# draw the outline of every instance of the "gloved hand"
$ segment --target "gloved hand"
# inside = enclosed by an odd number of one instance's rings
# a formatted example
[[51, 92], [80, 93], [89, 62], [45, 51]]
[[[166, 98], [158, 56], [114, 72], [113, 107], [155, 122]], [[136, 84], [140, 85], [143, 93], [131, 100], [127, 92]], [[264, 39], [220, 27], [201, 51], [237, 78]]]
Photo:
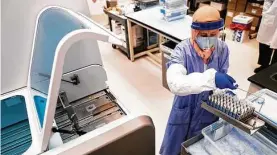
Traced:
[[232, 77], [227, 74], [218, 72], [216, 72], [215, 77], [215, 83], [217, 88], [223, 89], [228, 88], [233, 90], [237, 88], [238, 87], [234, 85], [236, 82]]

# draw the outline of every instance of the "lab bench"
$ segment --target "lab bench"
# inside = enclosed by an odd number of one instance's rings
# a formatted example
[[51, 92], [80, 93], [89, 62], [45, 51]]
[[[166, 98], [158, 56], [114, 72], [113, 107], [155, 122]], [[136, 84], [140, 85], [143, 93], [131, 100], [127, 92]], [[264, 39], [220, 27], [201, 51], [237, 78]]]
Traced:
[[[126, 15], [127, 19], [127, 22], [128, 26], [134, 24], [136, 24], [155, 33], [159, 35], [159, 45], [163, 43], [163, 38], [165, 38], [172, 41], [176, 43], [178, 43], [185, 39], [189, 38], [191, 34], [191, 28], [190, 28], [192, 21], [192, 17], [188, 15], [184, 18], [179, 20], [168, 22], [162, 19], [162, 15], [160, 11], [161, 6], [155, 6], [150, 8], [136, 12], [132, 13]], [[160, 51], [160, 46], [151, 50], [145, 51], [143, 53], [139, 54], [135, 54], [133, 51], [133, 44], [132, 40], [129, 40], [130, 50], [131, 60], [134, 61], [136, 57], [137, 58], [142, 56], [147, 55], [155, 61], [160, 64], [162, 64], [162, 58], [153, 54], [154, 52], [159, 51]], [[133, 37], [132, 36], [132, 29], [129, 28], [128, 31], [129, 38]]]
[[266, 88], [272, 91], [277, 92], [277, 63], [276, 63], [265, 69], [264, 70], [257, 73], [248, 78], [248, 82], [249, 80], [251, 83], [249, 88], [249, 92], [254, 92], [263, 88]]
[[[111, 32], [112, 31], [114, 31], [112, 21], [115, 21], [122, 25], [124, 28], [124, 34], [126, 35], [122, 35], [125, 37], [118, 36], [118, 38], [123, 39], [121, 40], [125, 43], [122, 43], [126, 46], [117, 46], [113, 44], [112, 43], [112, 47], [115, 49], [118, 48], [130, 59], [131, 59], [130, 46], [129, 41], [130, 43], [130, 39], [131, 40], [128, 33], [130, 33], [128, 30], [127, 19], [125, 15], [120, 15], [112, 11], [109, 11], [104, 9], [105, 14], [108, 16], [109, 24]], [[142, 45], [138, 46], [133, 49], [134, 53], [138, 54], [139, 53], [147, 48], [146, 45], [146, 41], [144, 41]], [[143, 34], [144, 36], [148, 35], [145, 29], [143, 30]]]
[[125, 39], [122, 41], [124, 42], [126, 46], [125, 47], [123, 46], [117, 46], [113, 44], [112, 45], [113, 48], [116, 48], [117, 47], [126, 54], [129, 59], [129, 45], [125, 43], [129, 41], [128, 35], [126, 35], [128, 33], [126, 28], [127, 26], [127, 21], [125, 16], [119, 15], [112, 12], [104, 9], [105, 14], [108, 16], [109, 24], [111, 32], [112, 31], [114, 31], [112, 27], [112, 20], [116, 21], [123, 25], [125, 27]]
[[[129, 40], [130, 56], [131, 61], [133, 61], [137, 58], [146, 55], [150, 57], [154, 62], [161, 66], [162, 70], [162, 83], [164, 87], [168, 89], [168, 86], [166, 80], [166, 63], [170, 60], [170, 56], [174, 49], [177, 44], [186, 39], [190, 38], [191, 34], [191, 27], [192, 19], [191, 15], [186, 15], [185, 18], [169, 22], [162, 19], [162, 15], [159, 10], [162, 6], [156, 6], [137, 12], [131, 13], [126, 15], [128, 28], [128, 32], [129, 38], [132, 38], [132, 31], [129, 27], [129, 25], [136, 24], [155, 33], [159, 35], [158, 47], [153, 49], [142, 52], [138, 54], [134, 53], [133, 45], [133, 41], [131, 39]], [[221, 35], [222, 40], [225, 40], [225, 34]], [[154, 54], [158, 51], [161, 55]]]
[[[192, 17], [188, 15], [185, 16], [185, 18], [179, 20], [168, 22], [162, 19], [162, 15], [160, 12], [160, 6], [156, 6], [137, 12], [131, 13], [126, 15], [128, 28], [128, 32], [129, 38], [132, 38], [132, 29], [129, 28], [131, 25], [136, 24], [152, 32], [156, 33], [159, 37], [157, 46], [137, 54], [134, 51], [133, 44], [133, 40], [129, 40], [130, 56], [131, 61], [133, 61], [137, 58], [147, 55], [153, 62], [162, 68], [162, 83], [164, 87], [168, 89], [166, 78], [166, 63], [170, 60], [170, 56], [173, 50], [178, 43], [190, 37], [191, 33], [191, 27]], [[161, 54], [157, 54], [158, 51]]]
[[[186, 15], [185, 18], [179, 20], [168, 22], [162, 19], [162, 15], [160, 11], [161, 6], [154, 6], [137, 12], [131, 13], [124, 15], [120, 15], [116, 14], [111, 11], [103, 10], [109, 17], [110, 28], [112, 31], [112, 20], [117, 21], [125, 27], [125, 34], [126, 48], [118, 46], [128, 57], [131, 61], [135, 61], [135, 59], [145, 55], [149, 56], [150, 60], [162, 68], [162, 83], [164, 87], [168, 89], [168, 86], [166, 80], [166, 63], [170, 60], [170, 56], [175, 46], [183, 40], [190, 38], [191, 34], [191, 28], [192, 18], [190, 15]], [[138, 25], [144, 28], [144, 36], [148, 36], [149, 32], [156, 33], [158, 36], [157, 43], [150, 46], [146, 43], [144, 41], [144, 46], [134, 47], [134, 43], [133, 39], [129, 39], [134, 37], [132, 27], [134, 25]], [[225, 35], [223, 35], [223, 40], [225, 40]]]

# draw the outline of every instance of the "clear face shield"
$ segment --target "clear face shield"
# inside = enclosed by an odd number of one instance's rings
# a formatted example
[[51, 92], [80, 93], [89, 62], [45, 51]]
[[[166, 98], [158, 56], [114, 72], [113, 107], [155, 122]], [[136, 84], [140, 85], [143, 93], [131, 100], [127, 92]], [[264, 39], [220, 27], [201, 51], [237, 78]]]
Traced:
[[200, 57], [202, 57], [205, 62], [207, 62], [208, 58], [211, 56], [212, 52], [216, 49], [219, 37], [220, 37], [220, 34], [224, 34], [223, 31], [224, 24], [224, 20], [222, 19], [220, 19], [220, 20], [212, 22], [193, 22], [191, 26], [193, 34], [192, 32], [192, 35], [193, 45], [196, 50], [196, 51]]
[[191, 26], [191, 27], [194, 31], [193, 39], [197, 44], [201, 50], [208, 50], [212, 49], [216, 47], [217, 41], [221, 33], [224, 33], [219, 31], [223, 31], [224, 23], [223, 19], [220, 19], [220, 20], [212, 22], [193, 22]]

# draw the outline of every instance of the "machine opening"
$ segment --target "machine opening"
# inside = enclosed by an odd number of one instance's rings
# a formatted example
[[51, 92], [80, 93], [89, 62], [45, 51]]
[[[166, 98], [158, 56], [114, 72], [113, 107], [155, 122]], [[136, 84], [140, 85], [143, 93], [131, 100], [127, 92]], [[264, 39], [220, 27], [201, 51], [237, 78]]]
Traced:
[[4, 155], [12, 155], [10, 154], [16, 155], [24, 153], [30, 146], [32, 142], [32, 138], [29, 123], [26, 106], [25, 99], [23, 96], [17, 95], [18, 96], [13, 96], [6, 99], [1, 100], [1, 154]]

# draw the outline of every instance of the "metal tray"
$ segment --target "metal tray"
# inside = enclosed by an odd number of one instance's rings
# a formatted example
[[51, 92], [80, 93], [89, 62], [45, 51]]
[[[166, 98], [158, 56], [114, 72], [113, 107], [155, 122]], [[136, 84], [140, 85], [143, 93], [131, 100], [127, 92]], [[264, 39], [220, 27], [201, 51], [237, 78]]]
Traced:
[[[78, 126], [80, 131], [89, 132], [94, 130], [102, 126], [118, 119], [126, 115], [117, 103], [115, 98], [113, 96], [109, 91], [101, 91], [78, 100], [70, 103], [77, 117]], [[71, 131], [76, 128], [71, 120], [70, 120], [66, 111], [59, 103], [56, 109], [55, 119], [58, 129], [64, 130]], [[61, 137], [64, 143], [65, 143], [80, 136], [76, 133], [70, 134], [66, 133], [60, 133]]]
[[192, 145], [200, 141], [201, 140], [203, 140], [204, 136], [201, 134], [200, 134], [196, 136], [191, 138], [192, 139], [190, 139], [186, 141], [181, 144], [181, 155], [191, 155], [188, 150], [187, 148]]
[[111, 114], [106, 116], [94, 121], [87, 124], [85, 124], [87, 125], [81, 128], [84, 131], [88, 132], [103, 126], [109, 123], [122, 117], [123, 114], [119, 111], [118, 111], [116, 112], [115, 112]]
[[259, 132], [257, 132], [251, 136], [244, 132], [234, 127], [231, 132], [226, 136], [221, 138], [214, 141], [212, 137], [214, 130], [212, 129], [213, 124], [207, 127], [206, 127], [202, 134], [200, 134], [186, 141], [181, 144], [181, 155], [211, 155], [209, 154], [216, 155], [272, 155], [277, 155], [277, 145], [275, 144]]
[[[265, 122], [260, 119], [261, 118], [256, 117], [256, 114], [253, 115], [244, 120], [242, 120], [240, 121], [233, 118], [219, 110], [208, 105], [207, 103], [203, 102], [201, 105], [201, 107], [217, 116], [223, 119], [229, 123], [242, 130], [246, 132], [251, 135], [261, 128], [261, 127], [265, 125]], [[255, 122], [256, 120], [256, 122], [255, 126], [252, 126], [253, 122]]]

